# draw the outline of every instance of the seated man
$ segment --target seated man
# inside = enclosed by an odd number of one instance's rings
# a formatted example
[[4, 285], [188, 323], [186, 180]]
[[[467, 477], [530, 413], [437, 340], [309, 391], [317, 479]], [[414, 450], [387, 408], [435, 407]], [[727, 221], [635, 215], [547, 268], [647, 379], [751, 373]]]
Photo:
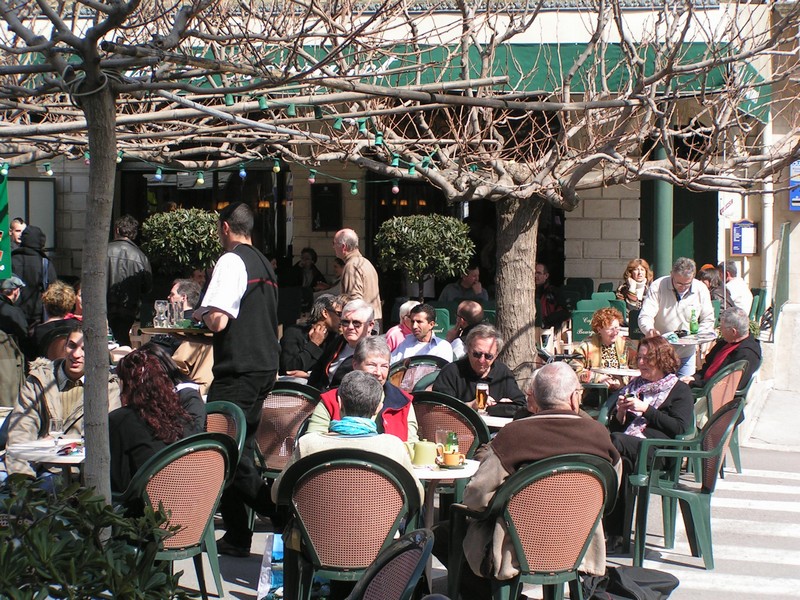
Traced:
[[455, 360], [464, 357], [466, 353], [464, 342], [470, 331], [476, 326], [484, 321], [484, 314], [482, 306], [477, 302], [470, 300], [465, 300], [459, 303], [456, 314], [456, 325], [446, 333], [446, 340], [451, 343]]
[[472, 329], [466, 339], [467, 356], [443, 368], [433, 385], [433, 391], [442, 392], [459, 399], [475, 408], [476, 387], [478, 383], [488, 383], [487, 413], [494, 416], [512, 417], [519, 408], [525, 405], [525, 396], [518, 386], [510, 369], [497, 359], [503, 343], [499, 333], [492, 325], [482, 324]]
[[[562, 362], [545, 365], [538, 373], [532, 384], [536, 401], [529, 409], [534, 415], [511, 423], [503, 427], [487, 447], [477, 471], [465, 489], [463, 503], [473, 510], [480, 511], [485, 509], [505, 480], [523, 466], [539, 460], [564, 454], [582, 453], [594, 455], [609, 461], [620, 475], [622, 463], [605, 427], [592, 419], [578, 414], [582, 391], [576, 375], [568, 365]], [[463, 545], [464, 557], [468, 564], [462, 569], [461, 598], [465, 600], [491, 598], [490, 578], [511, 579], [519, 573], [505, 524], [500, 519], [497, 522], [470, 522]], [[580, 567], [581, 572], [598, 575], [605, 574], [606, 560], [603, 528], [600, 523]], [[436, 531], [434, 553], [442, 562], [447, 561], [447, 533], [441, 525]]]
[[[412, 404], [412, 397], [406, 392], [391, 384], [388, 380], [390, 357], [388, 346], [382, 338], [369, 336], [360, 340], [356, 346], [353, 358], [353, 370], [366, 372], [374, 376], [383, 387], [383, 392], [381, 401], [372, 417], [376, 424], [378, 433], [389, 433], [405, 441], [418, 442], [418, 426]], [[341, 412], [337, 389], [333, 389], [321, 394], [321, 400], [317, 405], [310, 419], [307, 429], [308, 433], [328, 431], [331, 421], [339, 420]]]
[[477, 264], [471, 263], [458, 282], [454, 282], [447, 285], [443, 288], [439, 298], [439, 302], [452, 302], [463, 299], [488, 301], [488, 294], [486, 290], [482, 288], [480, 280], [480, 272]]
[[[82, 329], [71, 331], [66, 340], [66, 357], [52, 362], [46, 359], [38, 359], [32, 363], [28, 377], [20, 393], [19, 399], [9, 417], [8, 445], [23, 443], [46, 437], [49, 429], [49, 419], [59, 419], [63, 421], [63, 432], [65, 437], [80, 438], [83, 434], [83, 417], [84, 341]], [[120, 390], [117, 376], [108, 374], [108, 412], [120, 407]], [[36, 474], [35, 466], [7, 455], [6, 464], [9, 473], [24, 473], [32, 476]]]
[[391, 359], [393, 363], [418, 355], [430, 355], [442, 357], [450, 363], [453, 359], [453, 352], [450, 344], [434, 335], [433, 330], [436, 325], [435, 319], [436, 315], [435, 309], [430, 304], [420, 304], [411, 309], [410, 313], [411, 319], [410, 325], [412, 333], [406, 337], [402, 343], [392, 352]]
[[556, 329], [560, 328], [565, 321], [568, 321], [571, 315], [569, 309], [562, 305], [559, 297], [558, 290], [549, 280], [550, 275], [548, 266], [543, 263], [536, 263], [535, 268], [535, 298], [537, 305], [537, 311], [536, 320], [541, 322], [542, 327], [547, 328], [552, 327]]
[[308, 384], [320, 390], [325, 391], [338, 386], [345, 374], [353, 370], [352, 359], [356, 344], [363, 338], [368, 337], [371, 333], [375, 322], [373, 309], [368, 303], [358, 298], [347, 303], [342, 310], [342, 315], [340, 320], [341, 334], [333, 338], [312, 368], [308, 380]]
[[192, 313], [199, 303], [201, 290], [200, 286], [195, 282], [189, 279], [176, 279], [173, 284], [168, 297], [169, 302], [176, 302], [181, 304], [183, 311], [182, 319], [192, 319]]
[[[414, 470], [407, 449], [397, 436], [385, 433], [380, 434], [373, 419], [383, 396], [383, 389], [379, 381], [372, 375], [363, 371], [352, 371], [342, 378], [341, 384], [337, 390], [337, 399], [341, 409], [341, 419], [331, 421], [328, 432], [309, 432], [298, 440], [292, 456], [287, 463], [286, 469], [299, 459], [323, 450], [342, 448], [355, 448], [379, 453], [398, 462], [413, 474]], [[272, 488], [272, 499], [276, 501], [282, 473], [276, 480]], [[423, 486], [417, 481], [421, 499], [423, 494]]]
[[329, 294], [322, 294], [315, 300], [308, 318], [304, 324], [290, 325], [285, 328], [281, 341], [281, 349], [279, 374], [303, 379], [307, 379], [311, 369], [324, 352], [326, 342], [335, 336], [339, 327], [340, 313], [341, 306], [336, 302], [336, 297]]

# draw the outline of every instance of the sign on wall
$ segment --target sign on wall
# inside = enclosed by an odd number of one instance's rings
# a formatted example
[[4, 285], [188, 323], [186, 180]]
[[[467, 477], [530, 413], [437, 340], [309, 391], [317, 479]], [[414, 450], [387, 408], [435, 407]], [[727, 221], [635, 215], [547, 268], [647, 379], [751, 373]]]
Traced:
[[800, 211], [800, 161], [795, 161], [790, 166], [790, 179], [789, 202], [789, 210], [794, 211]]
[[757, 254], [757, 227], [754, 222], [747, 220], [734, 221], [731, 225], [731, 256], [740, 256], [753, 255]]

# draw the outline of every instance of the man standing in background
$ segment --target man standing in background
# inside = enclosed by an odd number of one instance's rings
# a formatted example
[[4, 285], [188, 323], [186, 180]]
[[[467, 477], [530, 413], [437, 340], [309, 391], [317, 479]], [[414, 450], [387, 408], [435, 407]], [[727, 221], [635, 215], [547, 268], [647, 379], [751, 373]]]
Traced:
[[139, 222], [130, 215], [124, 215], [114, 223], [114, 240], [108, 244], [107, 258], [108, 262], [108, 288], [107, 297], [109, 326], [116, 341], [121, 345], [130, 346], [130, 329], [138, 315], [142, 296], [152, 290], [152, 272], [148, 258], [133, 241], [137, 237]]
[[348, 300], [362, 299], [372, 307], [374, 314], [374, 327], [377, 333], [381, 333], [382, 321], [382, 312], [378, 276], [373, 264], [361, 254], [358, 246], [359, 240], [357, 234], [351, 229], [342, 229], [334, 235], [333, 245], [336, 256], [345, 262], [341, 280], [341, 290]]

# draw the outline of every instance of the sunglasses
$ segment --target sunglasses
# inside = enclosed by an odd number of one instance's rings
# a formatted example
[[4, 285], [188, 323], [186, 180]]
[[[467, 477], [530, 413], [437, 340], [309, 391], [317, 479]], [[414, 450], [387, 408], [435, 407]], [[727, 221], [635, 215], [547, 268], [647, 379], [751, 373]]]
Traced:
[[496, 356], [494, 355], [495, 354], [476, 351], [471, 351], [471, 355], [476, 359], [481, 359], [482, 357], [486, 359], [487, 360], [491, 360]]
[[352, 325], [353, 329], [360, 329], [364, 324], [363, 322], [355, 320], [341, 319], [340, 323], [343, 328], [346, 328]]

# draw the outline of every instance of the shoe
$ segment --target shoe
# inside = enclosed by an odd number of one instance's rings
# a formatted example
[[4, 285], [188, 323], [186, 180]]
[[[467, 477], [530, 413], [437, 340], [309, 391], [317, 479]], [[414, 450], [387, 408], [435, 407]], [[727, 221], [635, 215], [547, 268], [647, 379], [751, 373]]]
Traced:
[[606, 541], [606, 551], [607, 555], [616, 555], [621, 554], [623, 546], [624, 541], [622, 536], [618, 535], [609, 535]]
[[230, 543], [222, 537], [217, 542], [217, 550], [219, 554], [242, 558], [250, 557], [250, 551], [249, 547], [236, 546]]

